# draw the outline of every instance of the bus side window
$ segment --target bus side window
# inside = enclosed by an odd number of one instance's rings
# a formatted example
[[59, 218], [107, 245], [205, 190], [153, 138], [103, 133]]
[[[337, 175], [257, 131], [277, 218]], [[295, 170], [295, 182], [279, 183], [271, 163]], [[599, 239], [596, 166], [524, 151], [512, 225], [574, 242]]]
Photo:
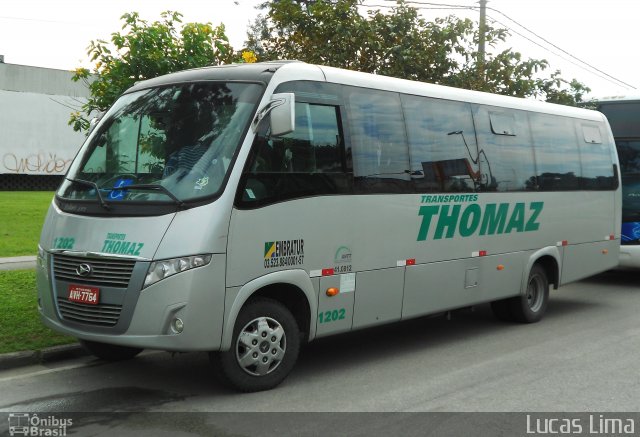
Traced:
[[640, 174], [640, 141], [636, 140], [618, 139], [616, 141], [616, 146], [620, 162], [622, 176], [636, 176]]
[[539, 189], [543, 191], [557, 191], [580, 190], [581, 167], [578, 142], [572, 120], [568, 118], [530, 112], [529, 116], [534, 145], [536, 168]]
[[533, 149], [527, 114], [526, 112], [509, 109], [498, 108], [481, 105], [474, 105], [474, 117], [478, 139], [479, 158], [483, 179], [482, 190], [505, 192], [537, 190], [538, 188], [535, 170]]
[[405, 133], [405, 129], [400, 98], [397, 93], [373, 90], [365, 90], [353, 87], [345, 87], [348, 104], [348, 116], [353, 157], [354, 177], [354, 187], [356, 194], [383, 193], [408, 193], [412, 191], [410, 175], [409, 154]]
[[411, 167], [410, 175], [416, 192], [474, 192], [481, 182], [478, 164], [478, 154], [470, 104], [416, 96], [401, 95], [402, 103], [407, 129]]
[[603, 190], [614, 189], [616, 185], [616, 178], [614, 177], [613, 164], [614, 162], [610, 145], [603, 141], [604, 136], [600, 125], [576, 121], [576, 127], [580, 144], [580, 150], [582, 170], [582, 189], [589, 190]]
[[277, 137], [271, 137], [267, 127], [269, 123], [263, 122], [254, 140], [250, 157], [241, 185], [241, 198], [236, 202], [245, 206], [259, 206], [289, 199], [321, 195], [346, 193], [350, 191], [350, 184], [343, 165], [344, 144], [339, 121], [339, 110], [337, 106], [296, 102], [296, 129], [289, 134]]

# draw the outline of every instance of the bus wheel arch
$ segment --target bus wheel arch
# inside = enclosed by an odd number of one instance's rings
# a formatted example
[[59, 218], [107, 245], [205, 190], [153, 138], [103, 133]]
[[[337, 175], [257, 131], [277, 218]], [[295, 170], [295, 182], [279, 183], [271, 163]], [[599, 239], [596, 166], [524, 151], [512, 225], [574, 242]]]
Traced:
[[550, 285], [552, 285], [555, 290], [559, 287], [560, 282], [559, 278], [560, 272], [559, 264], [557, 258], [551, 255], [543, 255], [535, 260], [531, 266], [529, 271], [537, 264], [541, 266], [545, 271]]
[[315, 336], [315, 326], [310, 317], [317, 312], [317, 297], [309, 276], [305, 271], [282, 271], [269, 274], [256, 279], [246, 284], [240, 289], [225, 317], [220, 350], [225, 351], [231, 347], [234, 327], [241, 310], [253, 300], [263, 298], [269, 299], [280, 303], [293, 315], [303, 335], [302, 341], [311, 341]]
[[548, 272], [542, 263], [536, 262], [528, 272], [528, 275], [523, 292], [519, 295], [508, 300], [508, 306], [511, 317], [514, 321], [521, 323], [534, 323], [540, 321], [546, 312], [549, 299], [549, 279]]
[[252, 297], [242, 308], [237, 318], [232, 339], [232, 347], [226, 351], [210, 352], [209, 357], [218, 380], [225, 385], [244, 392], [253, 392], [271, 389], [281, 383], [288, 375], [294, 367], [298, 357], [301, 341], [300, 330], [294, 317], [287, 307], [279, 301], [263, 297]]
[[295, 319], [302, 335], [302, 342], [303, 344], [309, 335], [309, 329], [311, 325], [311, 310], [306, 296], [303, 291], [294, 285], [286, 283], [279, 283], [266, 286], [258, 290], [252, 294], [248, 301], [259, 298], [267, 298], [279, 302], [286, 307]]
[[520, 293], [516, 296], [491, 302], [491, 309], [498, 320], [511, 321], [522, 323], [534, 323], [540, 321], [546, 312], [549, 299], [549, 286], [553, 285], [556, 290], [560, 282], [560, 257], [557, 248], [545, 248], [530, 257], [527, 267], [523, 272], [523, 279]]
[[560, 282], [559, 278], [560, 272], [560, 253], [556, 247], [548, 247], [537, 252], [529, 259], [528, 268], [524, 270], [524, 275], [521, 289], [521, 293], [517, 296], [508, 300], [509, 312], [512, 320], [521, 323], [535, 323], [542, 319], [546, 312], [549, 300], [549, 286], [553, 285], [556, 290]]

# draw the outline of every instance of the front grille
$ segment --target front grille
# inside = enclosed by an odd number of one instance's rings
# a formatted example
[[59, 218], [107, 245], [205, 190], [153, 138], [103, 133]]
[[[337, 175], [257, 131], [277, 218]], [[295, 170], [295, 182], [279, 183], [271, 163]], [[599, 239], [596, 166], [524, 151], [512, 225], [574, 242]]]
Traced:
[[108, 327], [115, 326], [118, 322], [122, 308], [121, 305], [104, 304], [92, 305], [82, 304], [69, 301], [59, 296], [58, 301], [58, 308], [63, 319], [80, 323], [99, 326]]
[[[135, 265], [135, 261], [116, 259], [89, 258], [59, 254], [54, 255], [54, 275], [57, 280], [62, 280], [87, 284], [120, 288], [127, 288]], [[79, 276], [76, 271], [81, 264], [89, 264], [91, 267], [91, 273], [87, 276]]]

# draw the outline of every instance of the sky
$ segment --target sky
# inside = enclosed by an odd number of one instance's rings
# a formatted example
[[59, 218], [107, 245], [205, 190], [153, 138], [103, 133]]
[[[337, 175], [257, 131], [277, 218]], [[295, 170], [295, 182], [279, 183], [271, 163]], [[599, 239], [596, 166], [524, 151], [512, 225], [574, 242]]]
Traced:
[[[638, 57], [640, 0], [488, 0], [488, 21], [497, 20], [496, 26], [511, 28], [507, 46], [523, 54], [525, 58], [546, 59], [550, 64], [547, 75], [556, 70], [562, 70], [562, 78], [571, 79], [575, 78], [592, 89], [589, 97], [640, 95], [640, 55]], [[104, 0], [0, 0], [0, 55], [4, 55], [6, 63], [70, 70], [80, 66], [90, 67], [85, 50], [91, 40], [100, 39], [108, 40], [111, 33], [120, 30], [122, 23], [119, 17], [126, 12], [139, 12], [142, 18], [152, 21], [158, 19], [161, 11], [170, 10], [181, 12], [184, 16], [184, 22], [210, 22], [215, 25], [223, 23], [233, 46], [238, 49], [243, 46], [248, 26], [259, 13], [255, 8], [262, 0]], [[418, 0], [412, 5], [420, 8], [424, 18], [431, 19], [452, 14], [478, 21], [478, 0]], [[393, 5], [387, 0], [364, 0], [367, 5]], [[476, 8], [475, 10], [454, 8], [450, 5], [458, 5]]]

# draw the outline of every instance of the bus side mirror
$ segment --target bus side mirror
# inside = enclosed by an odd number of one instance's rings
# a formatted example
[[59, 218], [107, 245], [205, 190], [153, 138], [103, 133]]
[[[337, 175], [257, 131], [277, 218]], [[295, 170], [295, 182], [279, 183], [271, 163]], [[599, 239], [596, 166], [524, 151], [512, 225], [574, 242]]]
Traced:
[[294, 93], [278, 93], [273, 95], [269, 106], [271, 107], [270, 122], [270, 132], [271, 136], [279, 136], [287, 134], [295, 130], [295, 97]]

